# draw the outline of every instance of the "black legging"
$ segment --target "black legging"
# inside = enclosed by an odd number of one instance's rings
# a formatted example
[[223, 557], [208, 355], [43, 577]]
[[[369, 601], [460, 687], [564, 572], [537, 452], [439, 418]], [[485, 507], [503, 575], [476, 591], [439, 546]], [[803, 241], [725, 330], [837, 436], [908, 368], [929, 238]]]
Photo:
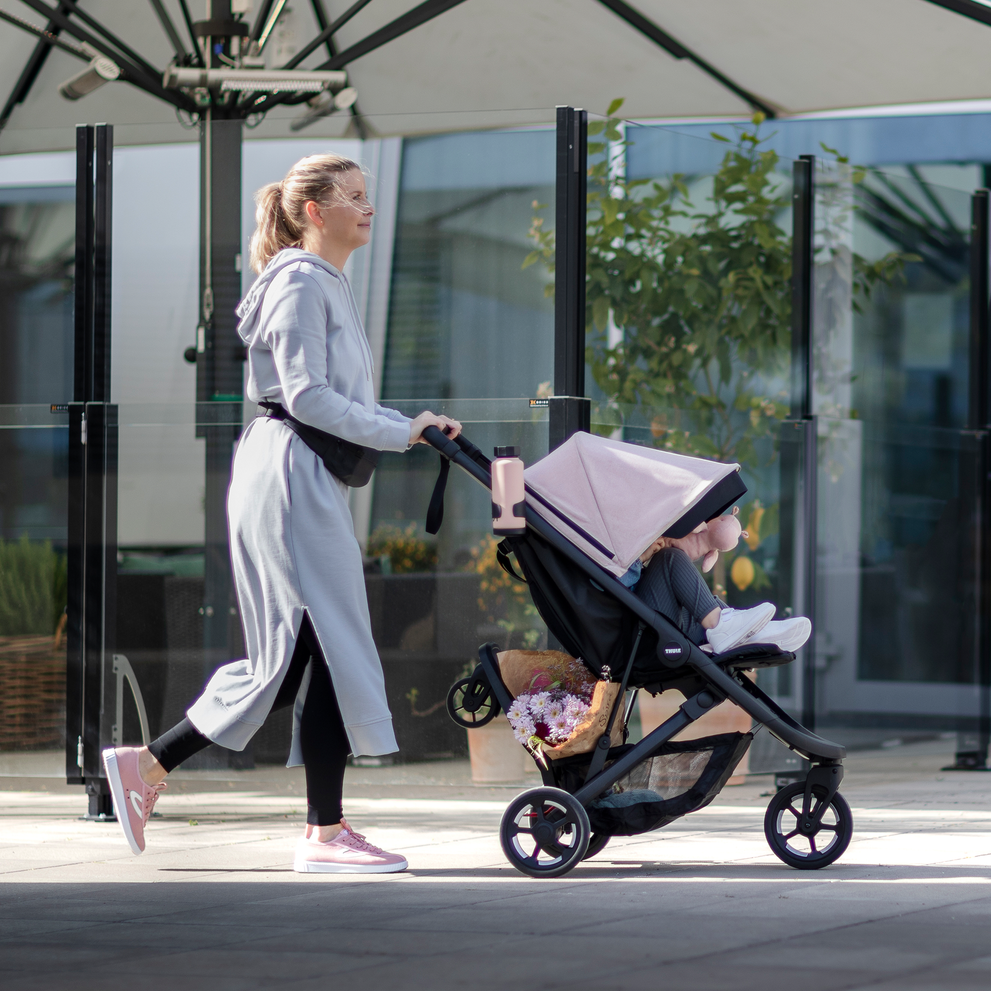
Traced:
[[700, 621], [714, 609], [723, 606], [712, 593], [686, 553], [682, 549], [669, 547], [660, 550], [653, 555], [634, 590], [636, 595], [652, 608], [673, 622], [688, 639], [699, 645], [706, 643], [706, 632]]
[[[341, 822], [343, 781], [350, 746], [328, 670], [308, 616], [304, 614], [293, 656], [272, 707], [273, 711], [293, 706], [307, 666], [312, 661], [310, 679], [301, 716], [300, 740], [305, 772], [308, 805], [307, 824], [332, 825]], [[211, 741], [196, 730], [187, 717], [149, 745], [149, 749], [166, 771], [170, 772], [188, 758], [210, 745]]]

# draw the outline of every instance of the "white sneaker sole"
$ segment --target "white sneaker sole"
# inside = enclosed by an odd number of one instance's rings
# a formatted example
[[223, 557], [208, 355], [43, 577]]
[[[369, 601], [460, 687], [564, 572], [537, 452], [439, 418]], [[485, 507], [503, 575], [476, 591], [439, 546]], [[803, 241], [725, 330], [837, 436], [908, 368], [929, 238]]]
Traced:
[[107, 749], [102, 752], [102, 758], [111, 794], [114, 811], [118, 822], [132, 851], [136, 855], [140, 855], [144, 852], [139, 846], [132, 830], [126, 804], [126, 799], [123, 785], [119, 770], [115, 750]]
[[377, 864], [365, 865], [312, 862], [296, 858], [293, 868], [296, 873], [347, 873], [354, 874], [377, 873], [391, 873], [400, 872], [407, 869], [409, 863], [404, 860], [400, 863], [390, 864]]

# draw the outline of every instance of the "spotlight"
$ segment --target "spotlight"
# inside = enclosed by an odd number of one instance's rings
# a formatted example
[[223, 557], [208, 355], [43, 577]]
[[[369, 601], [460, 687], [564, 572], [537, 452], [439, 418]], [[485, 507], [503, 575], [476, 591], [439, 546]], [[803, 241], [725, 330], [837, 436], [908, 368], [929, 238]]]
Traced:
[[163, 87], [174, 89], [218, 89], [222, 91], [318, 93], [328, 90], [335, 92], [346, 86], [347, 77], [344, 71], [292, 71], [241, 69], [206, 69], [169, 66], [163, 76]]
[[108, 82], [118, 80], [121, 75], [121, 69], [109, 58], [99, 54], [87, 46], [83, 46], [93, 57], [87, 68], [64, 82], [58, 87], [60, 94], [66, 99], [75, 101], [79, 99]]
[[357, 90], [351, 86], [340, 91], [333, 96], [326, 92], [319, 94], [308, 102], [310, 109], [302, 116], [291, 121], [290, 129], [295, 132], [303, 129], [319, 119], [330, 115], [338, 111], [347, 109], [354, 105], [357, 99]]

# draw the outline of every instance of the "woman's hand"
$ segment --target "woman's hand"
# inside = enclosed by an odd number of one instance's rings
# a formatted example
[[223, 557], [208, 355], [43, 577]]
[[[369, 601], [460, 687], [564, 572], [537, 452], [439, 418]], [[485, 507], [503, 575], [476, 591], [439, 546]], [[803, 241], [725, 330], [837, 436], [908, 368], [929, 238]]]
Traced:
[[427, 443], [422, 436], [424, 430], [430, 426], [437, 426], [448, 438], [452, 439], [458, 436], [462, 429], [461, 423], [448, 417], [435, 414], [429, 411], [423, 411], [411, 421], [410, 444], [421, 443]]

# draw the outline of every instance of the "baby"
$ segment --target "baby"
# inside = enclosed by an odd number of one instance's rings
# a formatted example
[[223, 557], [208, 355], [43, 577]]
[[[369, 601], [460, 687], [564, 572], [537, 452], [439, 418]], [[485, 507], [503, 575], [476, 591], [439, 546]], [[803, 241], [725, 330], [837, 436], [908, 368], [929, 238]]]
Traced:
[[741, 536], [748, 536], [735, 517], [739, 510], [734, 507], [734, 513], [702, 525], [684, 538], [661, 537], [654, 541], [619, 580], [653, 608], [674, 622], [687, 637], [698, 645], [708, 644], [715, 653], [720, 654], [747, 643], [771, 643], [786, 651], [795, 651], [807, 641], [811, 633], [811, 622], [803, 616], [774, 622], [775, 605], [766, 602], [747, 609], [735, 609], [725, 606], [713, 595], [692, 562], [702, 558], [704, 572], [712, 569], [720, 551], [733, 550]]

